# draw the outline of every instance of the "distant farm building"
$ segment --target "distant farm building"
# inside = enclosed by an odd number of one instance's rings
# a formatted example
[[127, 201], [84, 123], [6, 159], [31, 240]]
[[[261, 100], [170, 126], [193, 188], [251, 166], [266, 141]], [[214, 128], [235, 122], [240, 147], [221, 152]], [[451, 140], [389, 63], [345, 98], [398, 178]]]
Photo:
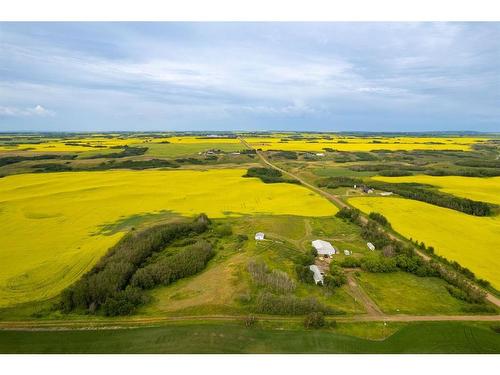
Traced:
[[313, 273], [313, 278], [316, 284], [320, 284], [319, 283], [323, 284], [323, 276], [321, 272], [317, 266], [315, 265], [310, 265], [309, 268]]
[[374, 251], [375, 250], [375, 246], [370, 242], [369, 243], [368, 241], [367, 246], [371, 251]]
[[342, 251], [344, 252], [344, 255], [349, 256], [352, 254], [352, 251], [346, 250]]
[[314, 240], [313, 242], [312, 240], [312, 245], [316, 250], [318, 254], [318, 255], [329, 256], [336, 254], [336, 250], [329, 242], [321, 240]]
[[260, 232], [259, 232], [255, 234], [255, 240], [264, 240], [265, 236], [264, 233]]
[[381, 192], [380, 195], [383, 196], [389, 196], [393, 194], [393, 192]]
[[322, 157], [323, 155], [324, 157], [324, 153], [317, 153], [314, 155]]

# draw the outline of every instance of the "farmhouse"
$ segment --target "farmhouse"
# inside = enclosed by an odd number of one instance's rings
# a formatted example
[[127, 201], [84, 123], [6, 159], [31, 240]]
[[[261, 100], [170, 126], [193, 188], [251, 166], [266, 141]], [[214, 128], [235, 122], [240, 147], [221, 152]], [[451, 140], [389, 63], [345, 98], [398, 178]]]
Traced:
[[323, 284], [323, 276], [319, 269], [316, 265], [310, 265], [309, 268], [313, 273], [313, 277], [316, 284], [320, 284], [319, 283]]
[[368, 241], [367, 246], [371, 251], [374, 251], [375, 250], [375, 246], [370, 242], [369, 243]]
[[318, 254], [318, 255], [329, 256], [336, 254], [336, 250], [329, 242], [321, 240], [317, 239], [319, 240], [316, 240], [312, 241], [312, 245], [316, 250]]
[[259, 232], [255, 234], [255, 240], [264, 240], [265, 236], [263, 232]]

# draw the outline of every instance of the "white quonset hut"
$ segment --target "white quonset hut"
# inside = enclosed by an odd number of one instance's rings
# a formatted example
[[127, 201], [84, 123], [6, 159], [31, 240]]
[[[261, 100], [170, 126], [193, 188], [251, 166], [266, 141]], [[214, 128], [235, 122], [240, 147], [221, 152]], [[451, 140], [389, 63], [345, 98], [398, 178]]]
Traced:
[[321, 240], [314, 240], [313, 242], [312, 240], [312, 245], [316, 250], [319, 256], [320, 255], [326, 255], [330, 256], [334, 254], [336, 254], [336, 250], [329, 242]]
[[264, 240], [265, 236], [263, 232], [259, 232], [255, 234], [255, 240]]
[[313, 272], [313, 277], [316, 284], [320, 284], [319, 283], [323, 284], [323, 276], [320, 271], [318, 267], [315, 265], [310, 265], [309, 269]]
[[374, 251], [375, 250], [375, 246], [370, 242], [369, 243], [368, 241], [367, 246], [371, 251]]

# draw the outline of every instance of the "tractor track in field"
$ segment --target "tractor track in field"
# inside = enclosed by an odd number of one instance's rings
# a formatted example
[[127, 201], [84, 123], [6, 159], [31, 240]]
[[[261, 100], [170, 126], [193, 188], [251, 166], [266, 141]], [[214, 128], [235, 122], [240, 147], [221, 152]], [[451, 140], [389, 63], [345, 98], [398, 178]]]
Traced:
[[[264, 155], [262, 151], [256, 150], [247, 142], [243, 138], [239, 137], [240, 141], [247, 148], [255, 150], [257, 155], [264, 164], [274, 169], [275, 169], [288, 176], [299, 181], [302, 185], [326, 198], [340, 208], [352, 208], [350, 205], [341, 200], [339, 196], [327, 192], [318, 187], [315, 186], [295, 174], [277, 166], [269, 161]], [[475, 286], [486, 293], [485, 298], [491, 303], [500, 308], [500, 299], [490, 292], [476, 285]], [[415, 249], [416, 253], [425, 260], [429, 260], [432, 258], [418, 249]], [[401, 241], [401, 239], [385, 230], [384, 231], [392, 240]], [[360, 219], [364, 224], [369, 220], [364, 216], [360, 214]]]

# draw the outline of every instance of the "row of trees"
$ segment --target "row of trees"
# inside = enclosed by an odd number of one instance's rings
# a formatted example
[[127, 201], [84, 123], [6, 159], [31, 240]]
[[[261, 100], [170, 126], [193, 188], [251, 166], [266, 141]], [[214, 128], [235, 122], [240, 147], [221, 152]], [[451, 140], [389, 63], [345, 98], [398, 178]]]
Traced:
[[168, 285], [179, 279], [193, 275], [203, 270], [210, 259], [215, 255], [211, 244], [205, 241], [200, 241], [195, 244], [190, 246], [175, 254], [169, 256], [159, 257], [147, 265], [138, 269], [132, 277], [130, 283], [134, 287], [138, 287], [144, 289], [150, 289], [159, 285]]
[[487, 216], [491, 214], [490, 206], [486, 203], [458, 197], [428, 189], [426, 185], [411, 183], [389, 183], [374, 181], [370, 185], [374, 188], [381, 190], [391, 191], [403, 197], [429, 203], [438, 206], [452, 209], [476, 216]]
[[247, 173], [242, 177], [256, 177], [261, 179], [265, 183], [292, 183], [299, 184], [299, 180], [291, 179], [284, 178], [281, 172], [277, 170], [272, 168], [256, 167], [252, 167], [247, 170]]
[[175, 223], [159, 225], [152, 227], [140, 232], [132, 232], [123, 237], [91, 270], [75, 283], [61, 293], [60, 309], [65, 312], [76, 310], [85, 311], [89, 313], [96, 313], [102, 308], [107, 315], [117, 315], [131, 312], [135, 307], [144, 302], [145, 297], [138, 285], [130, 285], [130, 280], [134, 275], [153, 254], [164, 249], [166, 245], [177, 239], [188, 236], [193, 233], [198, 234], [206, 231], [210, 223], [206, 215], [202, 214], [190, 223]]

